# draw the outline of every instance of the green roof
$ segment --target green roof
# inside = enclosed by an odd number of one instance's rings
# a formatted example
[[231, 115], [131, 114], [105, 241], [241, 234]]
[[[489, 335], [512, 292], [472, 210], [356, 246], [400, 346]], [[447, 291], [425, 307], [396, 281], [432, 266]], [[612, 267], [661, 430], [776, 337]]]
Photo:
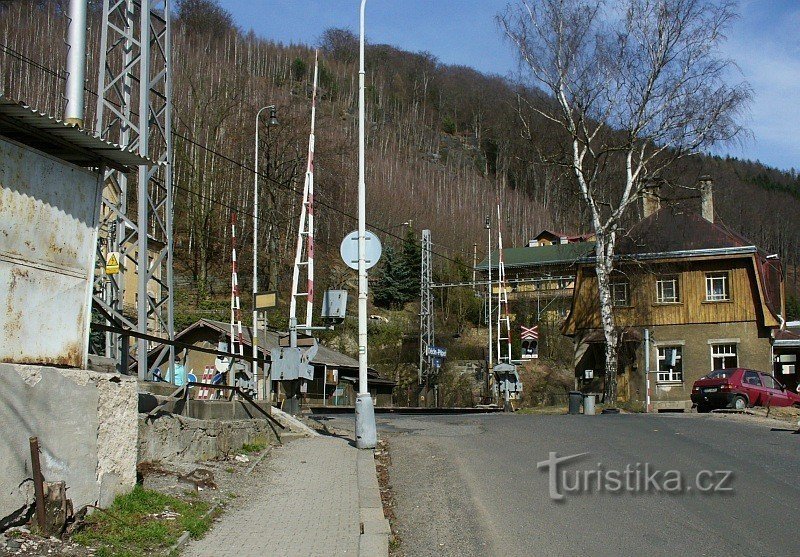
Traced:
[[[508, 248], [503, 250], [504, 268], [534, 267], [552, 265], [568, 265], [575, 264], [579, 259], [593, 254], [595, 244], [591, 242], [581, 242], [577, 243], [559, 244], [531, 247]], [[488, 263], [486, 258], [476, 266], [477, 270], [488, 270]], [[492, 268], [497, 269], [498, 253], [492, 252]]]

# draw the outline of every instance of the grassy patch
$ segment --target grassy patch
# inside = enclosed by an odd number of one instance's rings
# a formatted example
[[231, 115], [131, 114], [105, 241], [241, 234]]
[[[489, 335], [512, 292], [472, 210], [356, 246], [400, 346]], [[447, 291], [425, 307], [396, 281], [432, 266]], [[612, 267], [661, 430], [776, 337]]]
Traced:
[[88, 518], [86, 528], [74, 535], [72, 540], [83, 545], [98, 548], [97, 557], [133, 557], [162, 554], [175, 543], [181, 534], [188, 530], [193, 538], [202, 536], [211, 526], [211, 517], [204, 517], [209, 508], [209, 504], [199, 501], [186, 501], [136, 486], [131, 493], [117, 497], [111, 507], [105, 511], [97, 511]]
[[267, 447], [267, 443], [265, 439], [256, 438], [252, 443], [246, 443], [242, 445], [241, 451], [246, 454], [250, 454], [259, 452], [263, 450]]

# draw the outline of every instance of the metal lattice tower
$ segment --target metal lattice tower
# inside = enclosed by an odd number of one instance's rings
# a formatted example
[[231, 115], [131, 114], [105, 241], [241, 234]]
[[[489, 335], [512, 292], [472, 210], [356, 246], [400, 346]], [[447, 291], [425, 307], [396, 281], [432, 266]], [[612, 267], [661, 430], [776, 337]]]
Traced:
[[[314, 188], [314, 159], [316, 103], [318, 76], [318, 51], [315, 55], [311, 116], [311, 129], [309, 137], [307, 164], [297, 242], [292, 284], [292, 294], [290, 302], [290, 327], [297, 324], [297, 306], [300, 298], [306, 298], [306, 313], [305, 322], [300, 325], [311, 328], [314, 299]], [[307, 280], [305, 293], [299, 291], [301, 268], [305, 268]]]
[[502, 231], [500, 209], [499, 203], [497, 207], [498, 215], [498, 309], [497, 332], [497, 359], [498, 363], [511, 364], [511, 331], [507, 287], [504, 264], [503, 251]]
[[431, 255], [432, 251], [431, 230], [422, 230], [421, 253], [421, 278], [420, 301], [420, 330], [419, 353], [419, 383], [423, 384], [424, 380], [430, 377], [433, 369], [431, 357], [428, 353], [428, 348], [434, 344], [434, 312], [432, 290], [432, 276]]
[[[172, 220], [172, 147], [171, 124], [172, 103], [171, 42], [171, 18], [168, 0], [104, 0], [103, 5], [96, 124], [96, 133], [157, 162], [153, 167], [139, 166], [135, 182], [120, 172], [107, 172], [101, 211], [101, 228], [98, 257], [104, 260], [109, 251], [120, 252], [120, 275], [98, 275], [94, 300], [116, 323], [137, 331], [174, 339]], [[117, 335], [109, 334], [106, 343], [106, 355], [122, 363], [127, 349]], [[125, 279], [129, 272], [136, 277], [135, 315], [124, 307]], [[148, 342], [140, 339], [137, 343], [136, 357], [138, 377], [146, 378]], [[173, 378], [174, 347], [167, 347], [159, 355], [156, 365], [169, 355], [169, 377]], [[128, 204], [136, 201], [136, 212]], [[134, 199], [132, 186], [136, 183]]]

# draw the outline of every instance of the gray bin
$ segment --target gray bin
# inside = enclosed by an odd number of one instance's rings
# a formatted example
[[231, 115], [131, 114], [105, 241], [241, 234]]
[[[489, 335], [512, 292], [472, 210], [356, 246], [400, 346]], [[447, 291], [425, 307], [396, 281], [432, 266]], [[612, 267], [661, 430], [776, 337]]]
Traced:
[[568, 413], [572, 415], [580, 414], [581, 410], [581, 405], [583, 398], [583, 393], [576, 391], [569, 391], [569, 400]]
[[583, 404], [584, 406], [584, 415], [595, 415], [595, 404], [596, 396], [594, 395], [588, 394], [584, 396]]

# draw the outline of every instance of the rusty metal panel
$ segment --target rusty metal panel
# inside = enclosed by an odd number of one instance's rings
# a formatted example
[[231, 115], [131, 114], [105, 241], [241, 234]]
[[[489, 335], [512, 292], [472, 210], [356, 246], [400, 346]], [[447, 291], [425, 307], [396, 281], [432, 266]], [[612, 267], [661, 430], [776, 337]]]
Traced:
[[101, 191], [101, 174], [86, 170], [12, 141], [0, 137], [0, 301], [0, 362], [33, 363], [79, 367], [86, 367], [92, 283]]

